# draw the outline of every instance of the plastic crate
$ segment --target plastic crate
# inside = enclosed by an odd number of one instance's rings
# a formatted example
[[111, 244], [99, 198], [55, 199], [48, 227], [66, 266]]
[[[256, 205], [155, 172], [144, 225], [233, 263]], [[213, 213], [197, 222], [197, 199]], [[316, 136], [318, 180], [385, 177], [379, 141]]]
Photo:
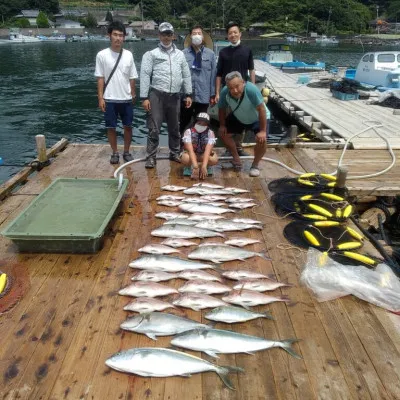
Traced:
[[21, 252], [70, 253], [94, 253], [102, 248], [104, 232], [114, 213], [128, 185], [128, 180], [124, 179], [122, 187], [118, 191], [118, 181], [114, 179], [86, 179], [58, 178], [46, 189], [2, 232], [4, 236], [12, 240]]
[[351, 93], [344, 93], [337, 91], [332, 91], [332, 96], [340, 100], [347, 101], [351, 100], [355, 100], [359, 99], [359, 93], [349, 94]]

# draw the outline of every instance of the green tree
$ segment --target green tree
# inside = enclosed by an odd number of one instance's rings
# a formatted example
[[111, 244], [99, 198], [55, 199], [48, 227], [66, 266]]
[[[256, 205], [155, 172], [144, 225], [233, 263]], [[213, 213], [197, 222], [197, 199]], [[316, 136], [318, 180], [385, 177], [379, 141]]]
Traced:
[[27, 3], [27, 8], [32, 9], [37, 9], [46, 13], [49, 14], [57, 13], [59, 10], [59, 0], [28, 0], [24, 1]]
[[96, 28], [97, 26], [97, 20], [92, 13], [88, 13], [87, 17], [85, 18], [84, 25], [87, 28]]
[[26, 18], [17, 18], [13, 24], [13, 25], [20, 28], [29, 28], [31, 26], [29, 20]]
[[49, 27], [48, 18], [46, 14], [42, 11], [40, 11], [36, 20], [37, 27], [40, 28], [47, 28]]
[[2, 18], [2, 20], [5, 20], [15, 16], [16, 15], [20, 13], [21, 9], [23, 9], [27, 4], [28, 3], [24, 0], [12, 0], [14, 1], [6, 0], [0, 0], [0, 14]]

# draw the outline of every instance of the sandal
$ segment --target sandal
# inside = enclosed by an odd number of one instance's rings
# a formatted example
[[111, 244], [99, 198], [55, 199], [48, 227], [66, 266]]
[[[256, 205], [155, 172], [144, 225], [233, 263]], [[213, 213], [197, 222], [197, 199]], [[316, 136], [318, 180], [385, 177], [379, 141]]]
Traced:
[[242, 164], [237, 164], [232, 161], [231, 160], [232, 167], [233, 165], [233, 170], [236, 172], [240, 172], [242, 169], [243, 168]]
[[118, 164], [119, 162], [119, 153], [117, 152], [115, 153], [113, 153], [110, 158], [110, 164]]
[[128, 152], [124, 152], [123, 155], [123, 160], [126, 162], [132, 161], [133, 159], [133, 158], [132, 154]]

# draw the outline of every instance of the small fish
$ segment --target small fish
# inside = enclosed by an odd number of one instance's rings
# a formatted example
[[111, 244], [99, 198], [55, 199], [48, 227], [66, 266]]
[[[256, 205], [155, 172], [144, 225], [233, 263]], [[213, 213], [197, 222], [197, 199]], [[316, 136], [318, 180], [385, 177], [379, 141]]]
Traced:
[[188, 218], [184, 219], [185, 218], [175, 218], [177, 219], [172, 219], [165, 222], [164, 225], [181, 225], [194, 226], [199, 222], [197, 221], [189, 220]]
[[229, 204], [229, 207], [237, 209], [244, 209], [253, 207], [258, 205], [258, 204], [251, 202], [248, 202], [244, 203], [233, 203]]
[[218, 282], [205, 280], [190, 280], [177, 290], [181, 293], [190, 293], [211, 294], [218, 294], [230, 292], [232, 288], [222, 284]]
[[227, 388], [234, 390], [234, 386], [227, 375], [232, 372], [244, 372], [243, 368], [226, 366], [219, 366], [202, 359], [183, 352], [164, 348], [134, 348], [127, 350], [118, 352], [106, 360], [106, 365], [118, 371], [136, 374], [141, 376], [158, 377], [183, 376], [190, 377], [192, 374], [210, 371], [217, 373]]
[[176, 299], [172, 302], [175, 306], [179, 306], [192, 309], [195, 311], [200, 311], [201, 309], [219, 307], [219, 306], [228, 305], [226, 302], [214, 297], [203, 294], [188, 293], [181, 295]]
[[162, 200], [157, 202], [157, 205], [160, 205], [170, 207], [176, 207], [183, 203], [181, 201], [171, 200]]
[[226, 244], [221, 242], [211, 241], [209, 242], [204, 242], [199, 244], [198, 247], [211, 246], [225, 246], [223, 245], [229, 246]]
[[194, 187], [186, 189], [185, 189], [183, 193], [186, 194], [191, 194], [203, 196], [206, 195], [231, 195], [234, 193], [231, 191], [223, 189], [199, 187]]
[[264, 350], [277, 347], [281, 348], [297, 359], [303, 358], [291, 348], [292, 344], [298, 341], [297, 339], [280, 340], [270, 340], [263, 338], [239, 333], [227, 330], [211, 329], [205, 330], [193, 329], [195, 330], [186, 331], [174, 337], [171, 341], [172, 346], [177, 346], [196, 351], [201, 351], [212, 357], [218, 358], [218, 353], [227, 354], [242, 353], [253, 354], [257, 351]]
[[164, 225], [152, 231], [151, 234], [152, 236], [168, 238], [175, 238], [188, 239], [199, 238], [214, 237], [218, 236], [221, 237], [225, 237], [223, 234], [213, 231], [195, 227], [196, 226], [189, 226], [183, 225], [173, 224], [171, 225]]
[[259, 240], [254, 239], [245, 237], [232, 237], [232, 238], [224, 242], [224, 243], [228, 245], [232, 245], [238, 247], [243, 247], [248, 245], [257, 243], [261, 243], [261, 241]]
[[188, 218], [188, 216], [187, 214], [172, 212], [162, 212], [155, 214], [155, 217], [163, 219], [168, 220], [179, 218]]
[[171, 247], [177, 248], [182, 247], [186, 247], [193, 246], [197, 245], [197, 243], [183, 239], [175, 238], [168, 238], [163, 241], [160, 243]]
[[188, 254], [188, 259], [194, 259], [211, 261], [215, 263], [218, 263], [236, 260], [244, 260], [256, 256], [260, 257], [266, 260], [270, 260], [271, 259], [264, 254], [245, 250], [241, 248], [234, 247], [223, 244], [219, 246], [207, 246], [199, 247], [194, 250]]
[[221, 300], [234, 304], [239, 305], [247, 309], [250, 306], [255, 306], [265, 304], [269, 304], [273, 302], [290, 302], [288, 296], [279, 296], [281, 297], [272, 296], [257, 292], [243, 289], [245, 290], [235, 290], [224, 296]]
[[167, 313], [155, 312], [151, 313], [134, 316], [126, 320], [120, 325], [121, 329], [143, 334], [144, 334], [155, 341], [157, 336], [169, 336], [181, 333], [187, 330], [199, 328], [208, 330], [209, 326], [190, 319]]
[[199, 204], [191, 204], [185, 203], [179, 205], [179, 209], [182, 211], [189, 213], [195, 213], [216, 214], [221, 214], [225, 213], [234, 212], [235, 211], [222, 207]]
[[178, 277], [182, 279], [191, 280], [195, 280], [200, 279], [204, 281], [215, 281], [222, 282], [221, 278], [218, 277], [214, 275], [203, 270], [186, 270], [178, 273]]
[[293, 285], [272, 280], [268, 279], [251, 279], [247, 280], [242, 280], [237, 282], [232, 288], [239, 290], [245, 289], [258, 292], [271, 291], [276, 289], [280, 287], [292, 287]]
[[228, 191], [230, 191], [235, 194], [247, 193], [251, 192], [248, 190], [235, 187], [225, 187], [224, 189]]
[[117, 292], [121, 295], [137, 297], [152, 297], [163, 296], [179, 292], [175, 289], [158, 283], [153, 282], [141, 281], [135, 281], [135, 282]]
[[129, 266], [132, 268], [160, 271], [167, 272], [177, 272], [185, 270], [203, 269], [214, 268], [211, 265], [183, 259], [175, 257], [163, 255], [144, 255], [130, 263]]
[[210, 183], [203, 182], [202, 184], [201, 182], [199, 183], [193, 184], [192, 187], [208, 188], [215, 189], [224, 189], [224, 186], [219, 185]]
[[237, 231], [241, 231], [251, 229], [262, 229], [262, 227], [258, 225], [254, 224], [247, 224], [243, 223], [235, 222], [225, 219], [227, 220], [206, 220], [198, 222], [195, 226], [200, 228], [213, 230], [220, 232]]
[[227, 199], [227, 196], [219, 195], [205, 195], [200, 198], [203, 198], [205, 200], [212, 202], [217, 201], [223, 201]]
[[149, 244], [137, 250], [140, 252], [151, 254], [163, 254], [180, 253], [180, 251], [170, 247], [160, 244]]
[[205, 314], [205, 318], [213, 321], [227, 323], [235, 323], [244, 322], [258, 318], [265, 318], [273, 320], [273, 318], [268, 312], [262, 313], [255, 312], [239, 307], [232, 306], [224, 306], [218, 307], [212, 310]]
[[206, 214], [204, 213], [198, 214], [195, 213], [190, 215], [187, 218], [190, 220], [197, 221], [212, 220], [216, 220], [225, 219], [225, 217], [221, 215], [213, 214]]
[[178, 278], [178, 275], [176, 274], [161, 271], [147, 270], [143, 270], [141, 271], [131, 278], [131, 280], [136, 281], [141, 281], [156, 282], [167, 281], [173, 279]]
[[232, 197], [228, 197], [230, 198], [225, 199], [225, 202], [230, 203], [239, 203], [254, 202], [254, 199], [250, 198]]
[[178, 186], [172, 185], [168, 185], [161, 187], [161, 190], [170, 191], [174, 192], [181, 191], [187, 189], [187, 187]]
[[255, 271], [245, 270], [231, 270], [227, 271], [224, 271], [221, 275], [229, 279], [234, 280], [256, 279], [261, 279], [266, 278], [264, 279], [269, 279], [269, 277], [268, 276]]
[[188, 203], [199, 204], [209, 203], [210, 201], [201, 197], [187, 197], [181, 201], [184, 203]]
[[231, 220], [234, 222], [236, 222], [248, 224], [255, 224], [264, 225], [264, 223], [260, 221], [252, 219], [246, 218], [235, 218]]
[[181, 200], [185, 199], [185, 196], [168, 195], [163, 195], [156, 198], [157, 201], [170, 200]]
[[155, 298], [147, 297], [141, 297], [135, 299], [126, 305], [122, 308], [126, 311], [131, 311], [141, 313], [148, 313], [156, 311], [161, 311], [165, 310], [169, 308], [177, 308], [170, 303]]

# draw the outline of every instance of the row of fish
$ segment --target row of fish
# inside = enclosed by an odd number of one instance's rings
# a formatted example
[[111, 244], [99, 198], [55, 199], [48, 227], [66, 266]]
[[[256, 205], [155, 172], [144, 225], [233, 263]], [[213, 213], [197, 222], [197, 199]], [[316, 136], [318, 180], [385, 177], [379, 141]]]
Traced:
[[[288, 296], [271, 296], [261, 292], [291, 285], [273, 280], [269, 276], [248, 270], [221, 270], [217, 264], [235, 260], [245, 260], [255, 256], [270, 260], [265, 254], [246, 250], [241, 247], [261, 241], [245, 237], [228, 239], [223, 242], [209, 242], [198, 244], [187, 239], [225, 237], [225, 232], [264, 228], [260, 221], [244, 218], [226, 219], [222, 214], [233, 212], [232, 205], [242, 209], [256, 205], [253, 200], [233, 196], [248, 192], [247, 190], [204, 183], [199, 183], [190, 188], [168, 185], [161, 189], [174, 192], [182, 191], [186, 195], [200, 195], [192, 198], [176, 195], [163, 195], [156, 199], [160, 205], [177, 206], [180, 212], [162, 212], [155, 215], [167, 221], [151, 232], [152, 236], [166, 238], [161, 243], [145, 245], [137, 251], [146, 253], [131, 262], [130, 267], [140, 270], [132, 279], [133, 283], [120, 290], [118, 294], [136, 297], [123, 308], [127, 311], [134, 311], [140, 314], [129, 318], [121, 324], [121, 329], [143, 334], [154, 340], [159, 336], [175, 335], [171, 341], [171, 345], [185, 349], [203, 352], [215, 358], [220, 354], [240, 353], [253, 354], [258, 351], [276, 347], [280, 347], [296, 358], [302, 358], [290, 347], [297, 339], [277, 341], [238, 333], [232, 331], [215, 329], [209, 324], [203, 324], [191, 319], [161, 311], [178, 307], [190, 308], [197, 311], [212, 308], [203, 316], [212, 322], [235, 323], [248, 321], [258, 318], [274, 319], [268, 312], [261, 313], [250, 310], [249, 307], [278, 301], [289, 302]], [[228, 388], [235, 389], [227, 374], [234, 372], [245, 372], [240, 367], [220, 366], [183, 352], [164, 348], [135, 348], [117, 353], [105, 361], [108, 366], [119, 371], [154, 377], [183, 376], [209, 371], [216, 372]], [[181, 278], [188, 281], [177, 289], [158, 283]], [[171, 256], [167, 254], [181, 253], [180, 247], [198, 246], [189, 252], [186, 259]], [[236, 281], [232, 287], [225, 284], [223, 278]], [[171, 301], [161, 300], [156, 297], [171, 295]], [[212, 294], [223, 294], [222, 298], [213, 297]]]

